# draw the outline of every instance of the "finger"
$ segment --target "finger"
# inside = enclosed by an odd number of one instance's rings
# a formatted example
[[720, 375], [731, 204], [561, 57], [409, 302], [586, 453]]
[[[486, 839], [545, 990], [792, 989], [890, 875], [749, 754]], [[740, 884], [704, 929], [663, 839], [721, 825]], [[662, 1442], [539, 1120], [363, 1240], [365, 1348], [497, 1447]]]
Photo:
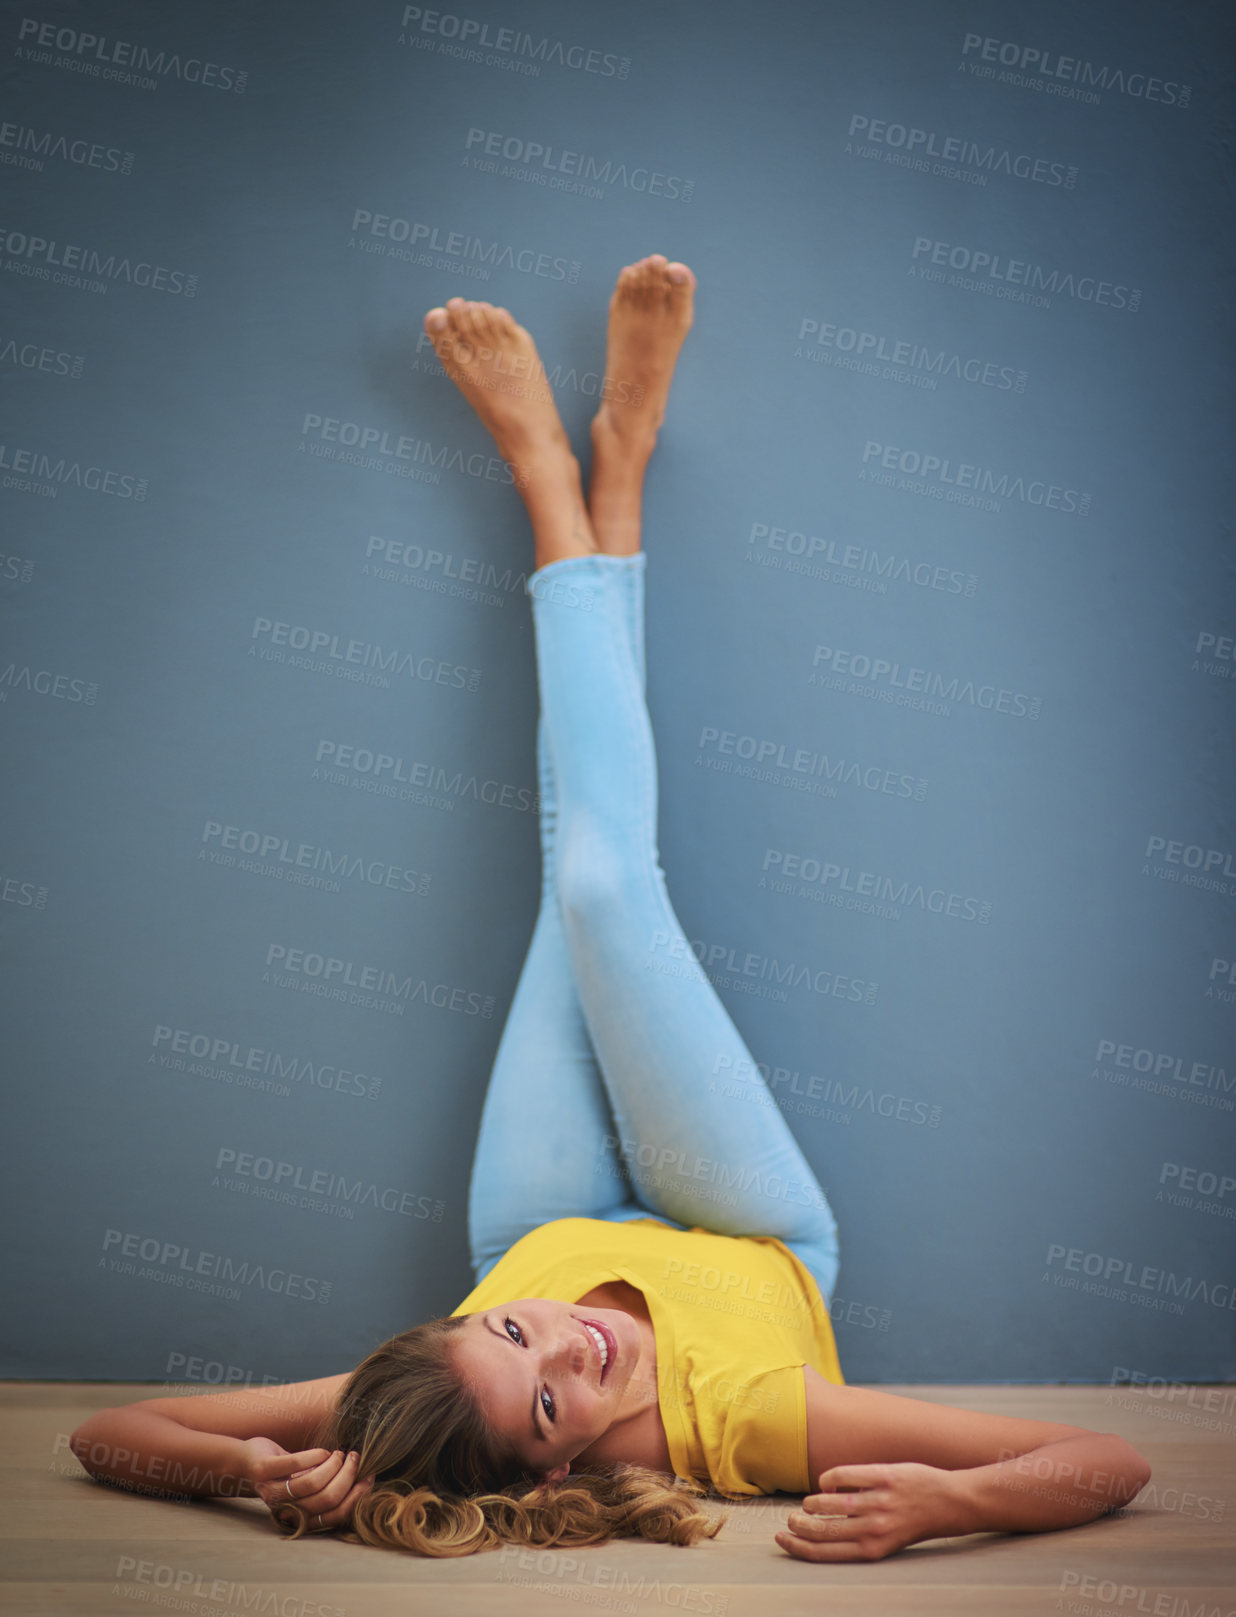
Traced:
[[[316, 1502], [312, 1500], [299, 1502], [305, 1512], [308, 1532], [328, 1532], [336, 1527], [350, 1524], [351, 1516], [356, 1504], [373, 1485], [373, 1479], [368, 1478], [354, 1484], [343, 1499], [332, 1508], [316, 1508]], [[291, 1511], [285, 1513], [289, 1524], [293, 1519]]]
[[324, 1485], [311, 1494], [298, 1494], [298, 1501], [307, 1511], [323, 1513], [336, 1508], [347, 1496], [356, 1482], [359, 1457], [356, 1453], [351, 1453], [346, 1458], [336, 1474]]
[[774, 1535], [778, 1546], [796, 1559], [814, 1562], [839, 1562], [880, 1559], [881, 1555], [877, 1548], [859, 1540], [847, 1540], [816, 1542], [805, 1540], [789, 1533], [779, 1532]]
[[867, 1489], [887, 1482], [887, 1467], [879, 1464], [837, 1465], [819, 1475], [817, 1482], [819, 1492], [835, 1491], [842, 1488]]
[[801, 1511], [791, 1511], [783, 1531], [811, 1542], [836, 1541], [855, 1538], [868, 1531], [868, 1524], [857, 1518], [837, 1515], [809, 1515]]
[[331, 1511], [321, 1513], [321, 1530], [326, 1531], [334, 1527], [350, 1522], [353, 1509], [361, 1497], [373, 1486], [370, 1478], [355, 1484], [343, 1501]]
[[336, 1475], [344, 1461], [343, 1451], [317, 1451], [325, 1453], [326, 1457], [316, 1464], [302, 1466], [280, 1480], [286, 1497], [297, 1500], [305, 1498], [319, 1491]]
[[278, 1480], [290, 1475], [297, 1470], [319, 1463], [330, 1455], [330, 1451], [321, 1447], [296, 1453], [287, 1453], [264, 1457], [256, 1463], [255, 1469], [260, 1471], [262, 1481]]
[[803, 1499], [801, 1510], [820, 1516], [852, 1516], [873, 1508], [882, 1497], [882, 1490], [872, 1489], [854, 1493], [824, 1492], [810, 1494]]

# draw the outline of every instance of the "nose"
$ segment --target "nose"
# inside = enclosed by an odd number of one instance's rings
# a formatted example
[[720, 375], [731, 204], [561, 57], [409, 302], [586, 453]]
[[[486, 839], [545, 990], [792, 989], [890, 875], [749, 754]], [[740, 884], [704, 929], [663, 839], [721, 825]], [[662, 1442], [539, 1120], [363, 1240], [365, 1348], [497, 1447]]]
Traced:
[[564, 1373], [576, 1377], [583, 1374], [587, 1365], [588, 1345], [584, 1338], [584, 1329], [568, 1319], [560, 1329], [549, 1356], [550, 1368], [560, 1374]]

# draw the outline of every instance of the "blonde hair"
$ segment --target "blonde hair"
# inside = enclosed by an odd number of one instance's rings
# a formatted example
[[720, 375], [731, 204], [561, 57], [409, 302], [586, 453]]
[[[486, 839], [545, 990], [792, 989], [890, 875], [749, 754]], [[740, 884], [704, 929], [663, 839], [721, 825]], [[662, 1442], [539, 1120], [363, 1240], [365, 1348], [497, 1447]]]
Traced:
[[[627, 1462], [588, 1465], [555, 1484], [542, 1483], [494, 1433], [453, 1363], [451, 1340], [468, 1315], [438, 1318], [393, 1336], [372, 1352], [352, 1373], [316, 1437], [321, 1447], [359, 1451], [358, 1476], [372, 1476], [375, 1482], [354, 1507], [348, 1541], [441, 1557], [465, 1555], [506, 1545], [561, 1547], [598, 1545], [620, 1536], [688, 1546], [719, 1532], [725, 1517], [713, 1520], [694, 1502], [706, 1492], [697, 1483]], [[308, 1513], [292, 1503], [278, 1513], [282, 1524], [293, 1523], [291, 1537], [299, 1537], [310, 1526]]]

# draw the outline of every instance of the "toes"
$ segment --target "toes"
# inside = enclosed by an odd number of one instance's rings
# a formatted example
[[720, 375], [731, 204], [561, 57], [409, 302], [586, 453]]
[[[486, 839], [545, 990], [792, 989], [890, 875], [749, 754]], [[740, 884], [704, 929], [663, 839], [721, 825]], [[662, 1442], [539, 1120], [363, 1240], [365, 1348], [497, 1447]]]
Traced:
[[689, 267], [680, 261], [673, 261], [667, 264], [667, 272], [676, 289], [687, 288], [695, 289], [695, 277]]
[[424, 318], [423, 327], [427, 334], [432, 336], [445, 330], [449, 323], [449, 317], [445, 308], [440, 306], [428, 310]]
[[470, 316], [467, 303], [462, 297], [457, 296], [448, 300], [446, 307], [451, 319], [452, 330], [457, 336], [465, 337], [469, 335], [471, 330]]

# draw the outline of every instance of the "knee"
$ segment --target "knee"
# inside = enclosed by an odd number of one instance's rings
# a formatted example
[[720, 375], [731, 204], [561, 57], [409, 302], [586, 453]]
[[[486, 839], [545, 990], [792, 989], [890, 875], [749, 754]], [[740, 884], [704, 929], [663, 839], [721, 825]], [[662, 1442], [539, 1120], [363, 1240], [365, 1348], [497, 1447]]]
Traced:
[[624, 893], [629, 899], [632, 877], [630, 867], [613, 843], [602, 837], [592, 836], [585, 839], [581, 838], [560, 850], [558, 873], [559, 894], [565, 919], [585, 928], [593, 929], [606, 926], [624, 908]]

